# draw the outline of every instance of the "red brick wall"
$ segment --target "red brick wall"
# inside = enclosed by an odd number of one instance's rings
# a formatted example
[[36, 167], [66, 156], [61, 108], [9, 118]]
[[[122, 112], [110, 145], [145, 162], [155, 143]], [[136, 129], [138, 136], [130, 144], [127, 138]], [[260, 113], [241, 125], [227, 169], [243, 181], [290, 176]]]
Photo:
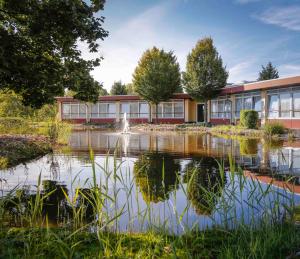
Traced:
[[156, 123], [172, 124], [177, 124], [184, 123], [184, 119], [182, 118], [158, 118], [157, 121], [154, 117], [153, 120], [153, 122]]
[[112, 118], [91, 118], [91, 119], [90, 121], [94, 123], [115, 123], [116, 121], [116, 119]]

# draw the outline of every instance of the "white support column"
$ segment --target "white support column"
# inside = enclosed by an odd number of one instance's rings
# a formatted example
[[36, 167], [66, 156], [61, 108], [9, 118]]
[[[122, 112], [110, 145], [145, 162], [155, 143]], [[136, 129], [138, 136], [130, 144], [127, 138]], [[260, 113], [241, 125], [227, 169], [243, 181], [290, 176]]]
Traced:
[[116, 101], [115, 106], [116, 104], [116, 122], [120, 122], [121, 113], [121, 109], [120, 105], [121, 107], [120, 101]]

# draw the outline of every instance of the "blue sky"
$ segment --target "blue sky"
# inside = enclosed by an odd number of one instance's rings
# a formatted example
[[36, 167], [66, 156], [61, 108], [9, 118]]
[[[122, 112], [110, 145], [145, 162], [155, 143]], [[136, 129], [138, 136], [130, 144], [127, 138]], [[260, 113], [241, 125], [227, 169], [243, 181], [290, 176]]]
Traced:
[[[174, 51], [180, 64], [182, 72], [185, 68], [186, 57], [198, 40], [206, 36], [211, 36], [229, 72], [228, 82], [236, 83], [246, 80], [255, 80], [262, 65], [270, 61], [277, 67], [281, 77], [300, 74], [300, 0], [174, 0], [107, 0], [104, 12], [99, 13], [106, 17], [104, 28], [108, 30], [110, 34], [101, 45], [101, 54], [104, 58], [100, 67], [96, 68], [92, 73], [95, 79], [103, 83], [108, 91], [114, 81], [121, 80], [125, 83], [131, 82], [132, 74], [142, 53], [148, 48], [155, 46]], [[95, 55], [84, 52], [84, 47], [80, 46], [86, 59]]]

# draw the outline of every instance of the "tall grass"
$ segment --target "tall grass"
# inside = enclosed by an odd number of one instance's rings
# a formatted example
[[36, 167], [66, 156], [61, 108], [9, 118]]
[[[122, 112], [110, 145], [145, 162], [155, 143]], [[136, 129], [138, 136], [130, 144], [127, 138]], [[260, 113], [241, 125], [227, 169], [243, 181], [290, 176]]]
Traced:
[[[92, 150], [90, 156], [92, 177], [80, 183], [79, 172], [72, 181], [71, 193], [62, 187], [44, 192], [40, 176], [39, 176], [35, 193], [26, 200], [17, 189], [0, 201], [1, 230], [0, 237], [5, 248], [0, 256], [48, 257], [50, 256], [67, 258], [78, 257], [129, 257], [152, 258], [166, 257], [199, 258], [278, 258], [294, 254], [299, 249], [300, 239], [299, 231], [293, 226], [294, 204], [293, 195], [289, 195], [289, 190], [278, 190], [270, 185], [266, 186], [253, 178], [246, 177], [242, 169], [238, 167], [232, 157], [229, 157], [229, 168], [226, 168], [224, 161], [218, 161], [218, 169], [213, 176], [204, 177], [201, 167], [189, 167], [185, 181], [180, 173], [176, 173], [176, 182], [171, 195], [167, 193], [166, 182], [167, 169], [164, 162], [161, 171], [163, 197], [167, 200], [164, 204], [163, 215], [159, 215], [155, 210], [151, 201], [142, 202], [138, 187], [134, 184], [136, 180], [124, 163], [114, 156], [111, 164], [108, 155], [102, 165], [96, 163]], [[192, 198], [200, 198], [202, 202], [197, 208], [209, 219], [211, 228], [198, 229], [199, 221], [189, 222], [182, 219], [188, 218], [192, 210], [196, 210]], [[64, 197], [64, 207], [60, 202], [57, 213], [56, 222], [50, 222], [50, 216], [44, 208], [54, 201], [49, 198], [59, 191]], [[177, 192], [182, 192], [186, 200], [186, 206], [180, 211], [176, 206]], [[121, 226], [127, 216], [128, 220], [127, 227]], [[23, 227], [18, 229], [8, 228], [9, 225]], [[152, 188], [147, 177], [146, 184], [148, 189]]]

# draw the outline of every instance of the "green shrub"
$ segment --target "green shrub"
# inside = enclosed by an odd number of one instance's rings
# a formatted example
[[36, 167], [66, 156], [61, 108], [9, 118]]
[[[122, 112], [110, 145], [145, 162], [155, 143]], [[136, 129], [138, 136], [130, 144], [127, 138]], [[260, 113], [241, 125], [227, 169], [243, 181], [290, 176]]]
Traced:
[[4, 117], [0, 118], [0, 133], [3, 134], [32, 134], [32, 128], [27, 120], [19, 117]]
[[240, 117], [240, 122], [241, 126], [245, 127], [249, 129], [253, 129], [257, 128], [258, 120], [258, 112], [253, 110], [241, 110]]
[[285, 130], [285, 128], [281, 123], [277, 122], [273, 122], [265, 124], [263, 130], [264, 128], [264, 133], [269, 136], [280, 135], [280, 134], [284, 134]]

